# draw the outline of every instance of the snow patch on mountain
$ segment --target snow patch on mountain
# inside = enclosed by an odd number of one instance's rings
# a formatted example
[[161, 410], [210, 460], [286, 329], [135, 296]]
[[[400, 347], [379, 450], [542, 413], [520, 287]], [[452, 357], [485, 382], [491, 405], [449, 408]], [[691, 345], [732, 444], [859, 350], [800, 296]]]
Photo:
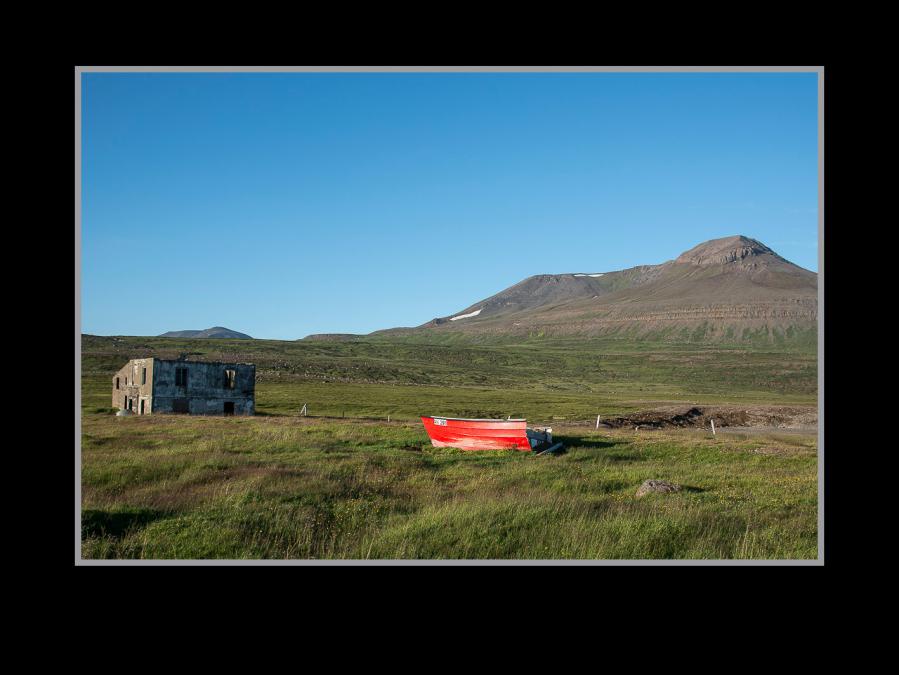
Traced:
[[461, 319], [477, 316], [483, 309], [479, 309], [475, 311], [467, 314], [458, 315], [450, 318], [450, 321], [455, 321]]

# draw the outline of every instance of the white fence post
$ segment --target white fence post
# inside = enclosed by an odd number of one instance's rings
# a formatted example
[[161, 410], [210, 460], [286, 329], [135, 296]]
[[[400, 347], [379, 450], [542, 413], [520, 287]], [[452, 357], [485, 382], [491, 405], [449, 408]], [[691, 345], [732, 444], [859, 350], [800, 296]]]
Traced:
[[716, 436], [715, 424], [714, 426], [714, 421], [712, 418], [711, 423], [711, 429], [714, 437], [715, 434]]

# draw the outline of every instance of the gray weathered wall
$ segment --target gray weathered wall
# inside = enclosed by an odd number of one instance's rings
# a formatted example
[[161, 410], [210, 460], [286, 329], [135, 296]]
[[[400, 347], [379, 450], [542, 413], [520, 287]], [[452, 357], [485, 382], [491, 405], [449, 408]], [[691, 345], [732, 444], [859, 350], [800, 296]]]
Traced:
[[[255, 415], [255, 366], [251, 364], [221, 363], [210, 363], [194, 361], [167, 361], [155, 359], [153, 390], [153, 412], [175, 412], [175, 402], [179, 399], [187, 399], [190, 414], [223, 415], [225, 401], [234, 402], [234, 415]], [[188, 379], [186, 387], [176, 386], [175, 368], [188, 368]], [[224, 373], [226, 369], [236, 370], [235, 386], [232, 390], [224, 387]]]
[[[144, 414], [155, 413], [175, 413], [177, 401], [185, 401], [189, 414], [224, 415], [224, 405], [226, 401], [234, 402], [234, 415], [255, 415], [255, 366], [251, 364], [223, 363], [210, 363], [194, 361], [173, 361], [149, 358], [131, 360], [112, 379], [112, 402], [114, 407], [124, 409], [128, 398], [133, 399], [132, 412], [140, 414], [140, 401], [144, 400]], [[187, 387], [176, 386], [175, 368], [188, 368]], [[229, 369], [237, 371], [233, 389], [226, 388], [224, 372]], [[146, 368], [146, 384], [141, 384], [142, 368]], [[119, 389], [115, 388], [117, 376], [119, 380]]]

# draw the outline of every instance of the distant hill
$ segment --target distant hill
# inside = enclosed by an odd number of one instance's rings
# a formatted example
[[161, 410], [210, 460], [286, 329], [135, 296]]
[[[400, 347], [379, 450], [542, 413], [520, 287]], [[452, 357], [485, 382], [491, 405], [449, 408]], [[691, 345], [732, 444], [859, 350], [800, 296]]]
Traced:
[[157, 337], [188, 338], [220, 338], [243, 339], [255, 339], [248, 335], [220, 326], [199, 330], [191, 330], [171, 331], [160, 335]]
[[376, 331], [373, 335], [417, 335], [431, 332], [494, 335], [549, 336], [581, 336], [620, 335], [699, 340], [732, 340], [786, 338], [812, 339], [817, 329], [817, 274], [789, 262], [759, 241], [740, 235], [707, 241], [662, 264], [640, 266], [618, 271], [588, 272], [534, 276], [448, 316], [436, 318], [420, 326]]

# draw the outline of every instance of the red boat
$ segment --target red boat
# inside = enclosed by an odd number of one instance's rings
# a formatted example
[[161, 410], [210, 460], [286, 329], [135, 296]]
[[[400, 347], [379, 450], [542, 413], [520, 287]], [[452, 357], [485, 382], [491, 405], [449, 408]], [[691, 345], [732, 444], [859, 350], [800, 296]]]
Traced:
[[452, 447], [468, 450], [514, 449], [524, 451], [529, 451], [552, 440], [551, 429], [540, 431], [527, 428], [525, 419], [472, 419], [422, 416], [421, 419], [433, 445], [437, 447]]

